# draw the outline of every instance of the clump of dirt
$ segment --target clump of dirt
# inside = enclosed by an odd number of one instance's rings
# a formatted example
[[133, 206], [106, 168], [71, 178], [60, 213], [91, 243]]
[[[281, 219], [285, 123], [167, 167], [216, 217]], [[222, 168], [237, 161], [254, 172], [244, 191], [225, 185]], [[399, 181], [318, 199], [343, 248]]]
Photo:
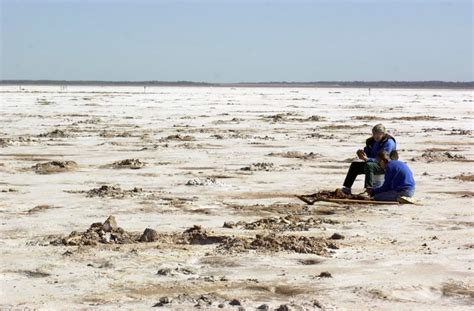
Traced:
[[159, 239], [159, 235], [158, 234], [155, 230], [148, 228], [147, 227], [138, 240], [140, 242], [151, 242], [155, 241]]
[[262, 117], [263, 120], [267, 120], [273, 122], [282, 122], [290, 120], [287, 118], [293, 116], [294, 116], [297, 114], [292, 112], [288, 112], [286, 113], [281, 113], [273, 115], [265, 116]]
[[104, 130], [99, 133], [100, 138], [101, 137], [108, 138], [120, 137], [121, 138], [132, 137], [132, 135], [131, 133], [126, 131], [120, 132], [114, 131]]
[[185, 185], [188, 186], [207, 186], [217, 184], [217, 182], [216, 178], [208, 178], [210, 177], [202, 179], [200, 178], [189, 180], [187, 181]]
[[466, 161], [466, 157], [462, 155], [458, 154], [451, 153], [450, 151], [440, 152], [442, 151], [425, 151], [421, 156], [417, 157], [414, 157], [410, 160], [415, 161], [425, 161], [429, 163], [432, 162], [458, 161]]
[[472, 135], [472, 131], [471, 130], [461, 129], [452, 129], [450, 133], [450, 135]]
[[423, 121], [444, 120], [454, 120], [452, 119], [446, 118], [442, 118], [438, 117], [425, 115], [419, 116], [406, 116], [391, 118], [386, 118], [378, 116], [370, 115], [363, 115], [361, 116], [354, 116], [350, 119], [357, 120], [367, 120], [371, 121], [378, 120], [393, 120], [414, 121]]
[[204, 245], [211, 244], [220, 243], [229, 238], [225, 236], [217, 236], [207, 231], [200, 226], [194, 224], [194, 226], [184, 231], [178, 241], [182, 244], [199, 244]]
[[327, 121], [326, 117], [323, 116], [313, 115], [309, 117], [305, 118], [297, 118], [293, 117], [298, 115], [297, 114], [293, 112], [289, 112], [285, 113], [281, 113], [274, 115], [267, 116], [263, 116], [262, 119], [277, 123], [278, 122], [294, 121], [301, 122], [314, 122]]
[[46, 133], [39, 134], [38, 137], [59, 138], [65, 138], [69, 136], [65, 131], [57, 129], [54, 130]]
[[104, 185], [98, 188], [94, 188], [86, 192], [87, 197], [105, 197], [118, 198], [131, 197], [136, 196], [142, 193], [144, 191], [140, 188], [136, 187], [130, 190], [122, 190], [120, 187], [116, 186]]
[[194, 136], [188, 135], [183, 135], [178, 134], [174, 135], [170, 135], [165, 138], [164, 138], [159, 141], [194, 141], [196, 140]]
[[139, 239], [139, 235], [127, 232], [125, 230], [118, 226], [114, 216], [109, 216], [104, 223], [93, 223], [87, 231], [83, 232], [72, 231], [67, 237], [62, 238], [51, 241], [50, 244], [57, 245], [62, 245], [75, 246], [86, 245], [95, 246], [99, 244], [127, 244], [134, 243]]
[[145, 166], [147, 164], [146, 163], [141, 161], [138, 159], [126, 159], [124, 160], [113, 162], [111, 166], [114, 168], [119, 169], [139, 169]]
[[321, 264], [323, 261], [320, 259], [299, 259], [298, 262], [303, 265], [314, 265]]
[[275, 213], [287, 215], [289, 214], [294, 215], [308, 215], [312, 214], [307, 205], [303, 204], [295, 203], [274, 203], [267, 205], [261, 204], [243, 205], [239, 204], [227, 203], [226, 206], [236, 211], [240, 214], [252, 215], [256, 214], [259, 215], [266, 214], [270, 214], [274, 215]]
[[192, 270], [188, 268], [182, 267], [173, 267], [175, 268], [169, 267], [162, 267], [164, 268], [160, 268], [157, 272], [157, 275], [164, 276], [168, 276], [187, 275], [192, 275], [196, 273]]
[[275, 169], [274, 166], [274, 164], [269, 162], [259, 162], [257, 163], [253, 163], [249, 166], [247, 166], [240, 169], [243, 171], [271, 171]]
[[37, 174], [50, 174], [71, 171], [75, 170], [78, 166], [76, 162], [72, 161], [49, 161], [51, 162], [39, 163], [37, 164], [32, 167]]
[[261, 230], [284, 231], [307, 231], [312, 228], [320, 227], [324, 223], [330, 224], [334, 224], [338, 222], [332, 220], [319, 218], [310, 218], [304, 219], [300, 217], [292, 215], [286, 215], [288, 216], [276, 217], [265, 218], [252, 222], [248, 222], [240, 221], [236, 223], [230, 222], [225, 222], [223, 227], [229, 228], [233, 228], [237, 227], [242, 228], [248, 230]]
[[466, 284], [459, 282], [449, 282], [451, 283], [446, 283], [442, 285], [441, 291], [444, 296], [459, 296], [467, 298], [474, 299], [474, 286]]
[[60, 208], [56, 206], [49, 205], [43, 204], [45, 205], [38, 205], [31, 209], [27, 211], [28, 214], [32, 214], [36, 213], [50, 209]]
[[12, 140], [7, 138], [0, 138], [0, 147], [6, 147], [12, 144]]
[[458, 175], [454, 177], [453, 178], [453, 179], [457, 179], [462, 181], [466, 181], [473, 182], [474, 180], [474, 175], [472, 174], [467, 174], [463, 173], [463, 174]]
[[306, 121], [314, 121], [318, 122], [321, 121], [325, 121], [327, 120], [326, 117], [323, 116], [313, 115], [311, 116], [306, 119], [303, 120]]
[[427, 115], [423, 115], [421, 116], [405, 116], [401, 117], [391, 118], [393, 120], [415, 121], [425, 121], [444, 120], [453, 120], [453, 118], [443, 118], [432, 116]]
[[373, 200], [369, 197], [364, 195], [351, 194], [347, 194], [343, 193], [341, 189], [337, 189], [333, 191], [325, 190], [324, 190], [313, 194], [300, 196], [311, 201], [325, 200], [330, 199], [344, 199], [365, 200], [369, 200], [367, 201]]
[[360, 125], [348, 124], [332, 123], [334, 124], [327, 125], [319, 128], [316, 130], [351, 130], [355, 128], [360, 128], [368, 126], [367, 124]]
[[321, 155], [317, 153], [309, 152], [311, 153], [306, 153], [295, 151], [287, 151], [289, 152], [273, 153], [273, 152], [267, 155], [270, 156], [275, 156], [287, 158], [293, 158], [307, 160], [317, 159], [317, 158], [321, 157]]
[[[170, 305], [175, 303], [179, 305], [188, 304], [192, 305], [194, 309], [208, 309], [213, 306], [216, 307], [216, 304], [223, 300], [222, 298], [212, 293], [208, 294], [192, 295], [185, 293], [177, 296], [173, 298], [167, 296], [161, 297], [157, 303], [152, 306], [155, 307], [161, 307], [166, 306], [170, 307]], [[223, 305], [222, 303], [218, 305]]]
[[369, 121], [376, 120], [384, 120], [385, 118], [377, 116], [369, 115], [363, 115], [361, 116], [354, 116], [350, 119], [357, 120], [371, 120]]
[[217, 247], [218, 251], [227, 252], [243, 252], [251, 250], [266, 252], [279, 252], [283, 251], [309, 254], [328, 255], [328, 249], [329, 243], [323, 238], [311, 237], [292, 235], [283, 235], [270, 234], [266, 235], [257, 235], [253, 238], [241, 237], [230, 238], [225, 240]]

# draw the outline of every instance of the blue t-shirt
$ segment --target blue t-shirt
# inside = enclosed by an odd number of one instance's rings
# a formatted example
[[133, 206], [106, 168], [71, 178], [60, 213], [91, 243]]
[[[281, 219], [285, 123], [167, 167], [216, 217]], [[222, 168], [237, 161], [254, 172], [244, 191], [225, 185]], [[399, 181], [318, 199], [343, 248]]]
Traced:
[[398, 192], [404, 190], [415, 190], [415, 181], [412, 172], [406, 163], [398, 160], [390, 160], [385, 169], [385, 179], [384, 183], [381, 187], [374, 189], [373, 193], [376, 194], [383, 192], [390, 191], [396, 191]]
[[379, 152], [383, 150], [384, 150], [390, 155], [392, 151], [396, 150], [396, 143], [393, 139], [389, 138], [384, 144], [381, 144], [381, 142], [377, 142], [376, 140], [372, 146], [370, 154], [369, 155], [368, 148], [366, 147], [364, 148], [364, 152], [366, 153], [369, 162], [376, 162], [376, 157]]

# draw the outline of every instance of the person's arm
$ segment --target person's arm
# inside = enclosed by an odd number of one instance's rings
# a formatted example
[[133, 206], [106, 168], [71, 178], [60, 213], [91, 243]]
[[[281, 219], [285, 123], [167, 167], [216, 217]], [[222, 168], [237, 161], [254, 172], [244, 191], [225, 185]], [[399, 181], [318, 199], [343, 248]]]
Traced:
[[392, 151], [396, 150], [396, 144], [394, 140], [390, 139], [388, 139], [384, 145], [383, 148], [384, 152], [385, 151], [390, 155]]
[[384, 182], [382, 186], [374, 189], [373, 190], [372, 194], [374, 195], [379, 193], [384, 192], [391, 190], [391, 186], [394, 175], [394, 170], [388, 167], [387, 167], [385, 171], [385, 177]]

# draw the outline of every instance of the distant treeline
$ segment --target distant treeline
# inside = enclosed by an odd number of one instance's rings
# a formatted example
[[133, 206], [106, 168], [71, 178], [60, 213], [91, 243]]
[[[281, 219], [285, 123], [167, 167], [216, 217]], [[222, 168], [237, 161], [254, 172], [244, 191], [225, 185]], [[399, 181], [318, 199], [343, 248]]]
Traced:
[[73, 86], [166, 86], [194, 86], [198, 87], [202, 86], [225, 87], [312, 87], [357, 88], [429, 88], [468, 89], [474, 89], [474, 81], [466, 82], [430, 81], [335, 81], [303, 82], [252, 82], [230, 83], [210, 83], [202, 82], [180, 81], [167, 82], [165, 81], [91, 81], [47, 80], [0, 80], [0, 85], [44, 85]]

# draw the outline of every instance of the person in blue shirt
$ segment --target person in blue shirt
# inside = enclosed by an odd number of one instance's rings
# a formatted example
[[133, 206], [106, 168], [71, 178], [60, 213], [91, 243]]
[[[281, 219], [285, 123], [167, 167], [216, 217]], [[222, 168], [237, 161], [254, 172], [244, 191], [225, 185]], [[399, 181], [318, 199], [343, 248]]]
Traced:
[[363, 174], [365, 175], [365, 181], [364, 185], [366, 189], [373, 189], [373, 183], [374, 175], [383, 175], [384, 171], [379, 165], [376, 160], [377, 154], [381, 151], [385, 151], [389, 154], [392, 154], [396, 149], [396, 141], [392, 136], [388, 134], [384, 124], [376, 124], [372, 130], [372, 136], [366, 140], [366, 145], [364, 149], [359, 149], [356, 153], [359, 159], [359, 160], [352, 162], [343, 184], [342, 192], [346, 194], [351, 194], [351, 189], [354, 182], [358, 175]]
[[415, 181], [412, 172], [406, 163], [398, 160], [392, 160], [387, 152], [382, 151], [377, 154], [377, 160], [379, 164], [385, 171], [385, 179], [383, 185], [380, 187], [370, 190], [369, 193], [376, 201], [399, 201], [401, 197], [413, 197], [415, 190]]

